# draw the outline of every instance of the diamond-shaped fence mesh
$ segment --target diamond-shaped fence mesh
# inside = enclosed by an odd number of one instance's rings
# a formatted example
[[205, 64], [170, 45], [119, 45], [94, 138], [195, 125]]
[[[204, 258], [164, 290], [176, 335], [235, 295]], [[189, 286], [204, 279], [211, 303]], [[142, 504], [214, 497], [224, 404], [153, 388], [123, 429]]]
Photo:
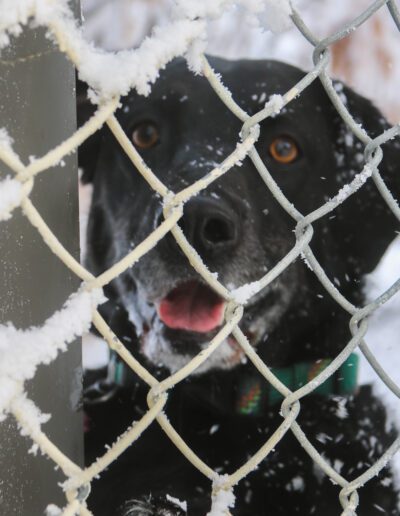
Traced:
[[[18, 206], [52, 251], [82, 282], [79, 291], [68, 299], [64, 307], [37, 328], [22, 333], [11, 326], [1, 326], [0, 390], [0, 410], [13, 415], [21, 428], [67, 476], [63, 487], [67, 500], [62, 515], [90, 514], [85, 501], [91, 481], [141, 436], [149, 425], [157, 423], [190, 463], [213, 482], [213, 495], [230, 490], [272, 452], [287, 432], [292, 432], [309, 456], [338, 486], [338, 494], [344, 515], [356, 514], [358, 499], [357, 489], [378, 473], [400, 448], [400, 438], [396, 439], [380, 458], [359, 476], [350, 480], [340, 475], [311, 443], [297, 422], [302, 400], [338, 370], [354, 350], [360, 349], [381, 380], [399, 398], [400, 388], [386, 373], [363, 340], [367, 330], [369, 316], [396, 294], [400, 287], [400, 279], [379, 297], [365, 306], [357, 307], [344, 297], [328, 277], [310, 248], [314, 222], [330, 214], [368, 181], [372, 181], [395, 217], [400, 220], [400, 208], [379, 173], [379, 165], [383, 157], [382, 144], [399, 135], [400, 126], [396, 125], [372, 139], [354, 119], [336, 91], [327, 70], [331, 45], [344, 38], [381, 9], [386, 9], [400, 30], [400, 14], [394, 0], [379, 0], [334, 34], [321, 40], [310, 32], [299, 13], [285, 1], [281, 5], [288, 18], [312, 45], [314, 68], [278, 100], [274, 97], [253, 117], [244, 111], [223, 84], [223, 79], [212, 70], [198, 42], [206, 24], [207, 8], [214, 16], [231, 2], [215, 2], [215, 11], [205, 3], [200, 13], [188, 2], [177, 2], [180, 12], [167, 27], [160, 29], [137, 50], [113, 58], [95, 50], [84, 42], [65, 3], [42, 0], [21, 2], [16, 0], [3, 7], [8, 13], [0, 24], [0, 42], [6, 47], [9, 34], [19, 34], [19, 25], [34, 22], [48, 28], [51, 37], [97, 94], [97, 111], [80, 129], [45, 155], [25, 165], [4, 136], [0, 148], [0, 158], [16, 175], [0, 182], [0, 220], [6, 220]], [[294, 392], [278, 380], [250, 344], [239, 326], [246, 306], [209, 271], [188, 241], [178, 224], [186, 202], [230, 170], [246, 156], [250, 158], [265, 184], [281, 206], [293, 219], [296, 241], [289, 253], [250, 288], [252, 297], [275, 279], [302, 254], [330, 296], [348, 313], [352, 338], [337, 357], [313, 380]], [[163, 199], [164, 221], [123, 259], [96, 278], [65, 249], [32, 203], [30, 195], [39, 174], [50, 169], [100, 128], [107, 125], [133, 164], [132, 173], [139, 173]], [[190, 263], [207, 284], [226, 300], [225, 323], [205, 350], [163, 381], [159, 381], [134, 358], [110, 328], [96, 308], [103, 300], [101, 289], [128, 268], [132, 266], [167, 234], [171, 233]], [[111, 348], [149, 387], [147, 413], [98, 459], [86, 468], [79, 467], [51, 442], [43, 429], [41, 412], [26, 395], [23, 382], [34, 376], [37, 365], [51, 362], [64, 347], [88, 328], [91, 321]], [[199, 180], [178, 192], [171, 192], [143, 161], [114, 115], [120, 96], [135, 87], [141, 93], [148, 91], [148, 83], [156, 79], [158, 70], [175, 56], [196, 51], [196, 63], [221, 101], [243, 124], [236, 149], [216, 167]], [[281, 407], [282, 422], [261, 448], [237, 470], [221, 477], [199, 458], [172, 426], [164, 412], [169, 392], [198, 368], [231, 333], [248, 358], [266, 381], [285, 397]], [[259, 124], [295, 99], [315, 80], [320, 80], [333, 104], [348, 127], [365, 146], [363, 170], [334, 197], [311, 213], [303, 214], [287, 199], [273, 179], [255, 147], [259, 133]], [[128, 73], [118, 84], [103, 82], [89, 70], [88, 63], [113, 67], [121, 64], [123, 58]], [[134, 71], [143, 63], [145, 79], [140, 84]], [[21, 356], [29, 356], [19, 369], [14, 366]], [[147, 63], [153, 51], [155, 62]], [[172, 41], [167, 34], [176, 34]]]

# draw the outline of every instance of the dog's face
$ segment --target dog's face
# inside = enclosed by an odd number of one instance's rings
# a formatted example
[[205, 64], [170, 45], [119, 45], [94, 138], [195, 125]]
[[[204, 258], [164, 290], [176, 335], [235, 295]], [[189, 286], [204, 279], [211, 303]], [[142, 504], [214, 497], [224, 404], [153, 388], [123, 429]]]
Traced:
[[[148, 99], [132, 94], [124, 99], [116, 117], [145, 162], [169, 189], [176, 192], [195, 182], [221, 163], [236, 148], [242, 124], [222, 103], [204, 78], [190, 73], [183, 61], [174, 61], [161, 75]], [[270, 193], [250, 159], [246, 158], [240, 166], [236, 166], [187, 203], [179, 226], [207, 266], [227, 288], [234, 289], [259, 279], [289, 252], [295, 242], [294, 223]], [[140, 352], [154, 364], [175, 371], [203, 349], [220, 328], [224, 317], [225, 302], [202, 281], [170, 233], [136, 264], [112, 283], [113, 295], [126, 310], [140, 340]], [[304, 214], [311, 212], [331, 197], [363, 167], [363, 148], [345, 128], [319, 83], [315, 83], [278, 114], [263, 121], [256, 149], [273, 177], [289, 200]], [[86, 178], [94, 182], [94, 192], [88, 234], [88, 262], [93, 272], [100, 273], [122, 258], [155, 229], [163, 219], [163, 202], [138, 173], [109, 130], [105, 128], [81, 153]], [[374, 222], [366, 218], [368, 207], [364, 204], [379, 201], [373, 187], [368, 187], [357, 202], [350, 199], [336, 214], [315, 225], [313, 249], [332, 281], [336, 281], [345, 295], [360, 291], [358, 284], [362, 273], [370, 271], [394, 234], [392, 222], [374, 231]], [[248, 302], [241, 327], [251, 343], [269, 348], [272, 359], [287, 347], [282, 338], [270, 338], [297, 316], [306, 317], [315, 309], [327, 314], [331, 309], [329, 302], [321, 300], [316, 281], [302, 260], [298, 260], [274, 281]], [[212, 62], [242, 108], [250, 115], [258, 112], [272, 94], [284, 93], [300, 80], [305, 73], [291, 66], [269, 61], [245, 61], [231, 62], [217, 59]], [[367, 101], [346, 89], [346, 101], [370, 132], [381, 133], [386, 123]], [[243, 355], [233, 338], [228, 338], [198, 371], [235, 366], [243, 360]], [[378, 203], [376, 217], [387, 217], [387, 209]], [[376, 235], [374, 248], [367, 245], [373, 230]], [[363, 226], [361, 235], [358, 225], [362, 220]]]

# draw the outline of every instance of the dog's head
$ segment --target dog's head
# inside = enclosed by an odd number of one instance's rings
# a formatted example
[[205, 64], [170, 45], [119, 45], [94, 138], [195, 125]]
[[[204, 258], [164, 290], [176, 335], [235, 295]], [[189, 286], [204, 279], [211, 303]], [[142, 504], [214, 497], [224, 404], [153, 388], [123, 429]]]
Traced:
[[[147, 99], [132, 93], [124, 99], [116, 115], [122, 127], [146, 163], [169, 189], [177, 193], [218, 166], [236, 147], [242, 124], [224, 105], [203, 77], [191, 74], [182, 60], [175, 60], [161, 75]], [[259, 279], [288, 253], [295, 243], [293, 219], [283, 210], [266, 186], [250, 159], [246, 158], [241, 165], [235, 167], [185, 204], [180, 226], [186, 237], [208, 267], [228, 289], [234, 289]], [[139, 336], [140, 352], [154, 364], [175, 371], [206, 346], [223, 322], [225, 301], [202, 281], [169, 233], [136, 264], [113, 281], [108, 293], [125, 309]], [[363, 145], [355, 139], [339, 117], [319, 82], [315, 82], [277, 115], [261, 122], [261, 133], [256, 145], [258, 153], [282, 191], [301, 213], [307, 214], [326, 202], [363, 167]], [[88, 264], [94, 273], [99, 274], [131, 251], [162, 222], [163, 201], [139, 174], [108, 128], [104, 128], [80, 148], [80, 162], [84, 169], [84, 180], [93, 182], [94, 190], [88, 232]], [[318, 357], [334, 354], [346, 344], [337, 337], [335, 317], [340, 312], [302, 260], [298, 259], [273, 282], [248, 302], [241, 328], [272, 366], [308, 354]], [[312, 249], [326, 272], [342, 293], [356, 303], [361, 301], [361, 276], [372, 270], [395, 233], [394, 220], [372, 184], [365, 184], [362, 190], [331, 215], [315, 223]], [[249, 115], [258, 112], [272, 95], [286, 92], [305, 75], [290, 65], [272, 61], [227, 61], [213, 58], [212, 64], [222, 75], [235, 100]], [[380, 134], [388, 125], [370, 102], [338, 83], [337, 87], [352, 113], [372, 136]], [[233, 338], [228, 338], [200, 369], [230, 368], [243, 361], [243, 355]], [[380, 169], [384, 176], [394, 176], [396, 148], [394, 144], [384, 146], [385, 156]], [[82, 121], [88, 116], [84, 108], [81, 112]]]

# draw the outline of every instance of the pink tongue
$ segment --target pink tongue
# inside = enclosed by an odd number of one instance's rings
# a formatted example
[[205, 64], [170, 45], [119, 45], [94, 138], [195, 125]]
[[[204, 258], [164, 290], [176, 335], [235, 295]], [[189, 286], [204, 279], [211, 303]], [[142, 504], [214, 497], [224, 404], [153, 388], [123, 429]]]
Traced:
[[168, 328], [185, 330], [203, 333], [209, 332], [217, 327], [222, 323], [225, 302], [221, 298], [209, 288], [196, 282], [188, 282], [176, 288], [169, 293], [167, 297], [162, 300], [158, 308], [159, 317]]

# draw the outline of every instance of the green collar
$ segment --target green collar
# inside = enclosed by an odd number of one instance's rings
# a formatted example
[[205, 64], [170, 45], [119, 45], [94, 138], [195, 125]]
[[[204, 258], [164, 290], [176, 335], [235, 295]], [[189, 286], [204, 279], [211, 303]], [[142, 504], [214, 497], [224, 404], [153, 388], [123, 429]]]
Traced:
[[[283, 396], [275, 388], [262, 378], [249, 375], [242, 378], [239, 384], [236, 405], [237, 414], [253, 416], [261, 415], [266, 406], [271, 406], [283, 400]], [[357, 384], [359, 357], [353, 353], [349, 357], [337, 371], [322, 384], [312, 392], [323, 396], [352, 394], [355, 391]], [[297, 363], [289, 367], [283, 368], [271, 368], [271, 370], [276, 377], [291, 390], [295, 391], [313, 379], [325, 369], [332, 361], [332, 359], [322, 359], [317, 361]]]
[[[259, 375], [247, 372], [237, 375], [237, 395], [234, 404], [234, 412], [241, 415], [252, 416], [259, 416], [269, 407], [283, 400], [283, 396], [271, 385]], [[347, 395], [355, 392], [357, 385], [359, 358], [354, 352], [333, 375], [312, 392], [321, 396], [340, 395]], [[297, 363], [291, 366], [283, 368], [270, 368], [274, 375], [291, 390], [295, 391], [313, 379], [319, 374], [331, 363], [333, 359], [322, 359], [314, 361]], [[121, 387], [128, 388], [135, 384], [136, 376], [119, 357], [116, 353], [112, 353], [109, 365], [108, 380]]]

